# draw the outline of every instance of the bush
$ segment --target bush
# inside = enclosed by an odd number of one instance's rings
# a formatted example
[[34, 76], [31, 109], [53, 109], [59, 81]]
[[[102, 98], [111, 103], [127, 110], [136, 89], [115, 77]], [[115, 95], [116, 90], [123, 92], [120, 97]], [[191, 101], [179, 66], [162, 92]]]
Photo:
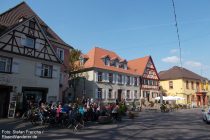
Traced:
[[125, 114], [127, 110], [127, 109], [126, 105], [122, 104], [120, 104], [119, 107], [119, 114], [125, 115]]

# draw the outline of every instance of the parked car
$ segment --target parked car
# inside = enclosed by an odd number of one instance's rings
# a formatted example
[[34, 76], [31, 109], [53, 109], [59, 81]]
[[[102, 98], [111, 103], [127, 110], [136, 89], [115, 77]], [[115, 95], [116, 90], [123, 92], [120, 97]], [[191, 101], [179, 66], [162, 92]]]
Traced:
[[204, 110], [202, 110], [202, 114], [203, 120], [204, 121], [207, 123], [210, 123], [210, 106], [208, 109]]

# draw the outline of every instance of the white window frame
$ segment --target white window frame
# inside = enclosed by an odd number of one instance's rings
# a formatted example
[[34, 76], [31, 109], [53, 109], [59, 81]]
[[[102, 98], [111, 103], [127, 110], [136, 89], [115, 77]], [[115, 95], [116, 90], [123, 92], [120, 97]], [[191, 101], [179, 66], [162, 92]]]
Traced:
[[113, 83], [113, 73], [108, 73], [109, 81], [109, 83]]
[[0, 74], [1, 72], [6, 73], [10, 73], [12, 69], [12, 58], [0, 56], [0, 63], [4, 63], [4, 67], [3, 65], [4, 69], [5, 70], [0, 70]]
[[98, 78], [98, 82], [102, 82], [103, 80], [103, 73], [102, 72], [98, 72], [98, 76], [97, 74]]
[[[30, 48], [34, 49], [35, 47], [35, 38], [30, 37], [26, 36], [22, 36], [24, 37], [21, 37], [21, 45], [24, 45], [22, 46]], [[33, 42], [30, 42], [31, 41]]]
[[[57, 48], [57, 54], [59, 58], [63, 61], [64, 61], [64, 49], [60, 48]], [[62, 53], [61, 54], [61, 52], [62, 52]]]
[[103, 89], [102, 88], [98, 88], [97, 93], [98, 91], [97, 96], [98, 94], [98, 99], [102, 99], [102, 93]]
[[130, 99], [130, 95], [131, 91], [129, 90], [127, 90], [126, 93], [126, 98], [129, 99]]
[[[41, 77], [52, 78], [53, 67], [51, 65], [43, 64], [42, 63]], [[47, 72], [47, 75], [44, 73]], [[45, 72], [45, 70], [46, 70], [46, 71]]]

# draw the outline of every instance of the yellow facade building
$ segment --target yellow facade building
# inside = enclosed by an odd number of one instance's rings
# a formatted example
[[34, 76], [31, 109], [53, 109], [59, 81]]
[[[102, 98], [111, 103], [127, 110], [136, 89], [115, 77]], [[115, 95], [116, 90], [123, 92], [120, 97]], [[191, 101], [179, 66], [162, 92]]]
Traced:
[[178, 67], [179, 66], [175, 66], [170, 69], [165, 71], [161, 71], [159, 74], [160, 80], [160, 85], [162, 88], [162, 92], [163, 92], [168, 96], [177, 96], [182, 97], [185, 99], [183, 100], [177, 100], [176, 102], [179, 104], [190, 104], [190, 105], [199, 107], [208, 105], [209, 104], [210, 94], [209, 83], [208, 79], [201, 76], [191, 71], [184, 68]]

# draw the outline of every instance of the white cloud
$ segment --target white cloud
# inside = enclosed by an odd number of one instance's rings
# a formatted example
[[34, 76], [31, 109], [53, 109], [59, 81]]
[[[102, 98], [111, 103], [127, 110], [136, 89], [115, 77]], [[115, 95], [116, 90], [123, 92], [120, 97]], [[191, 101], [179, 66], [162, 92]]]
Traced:
[[194, 61], [186, 61], [185, 64], [192, 67], [201, 67], [202, 65], [202, 63]]
[[170, 53], [177, 53], [178, 51], [178, 49], [174, 49], [170, 50]]
[[163, 58], [162, 61], [168, 63], [177, 63], [181, 60], [176, 56], [171, 56], [169, 57]]

